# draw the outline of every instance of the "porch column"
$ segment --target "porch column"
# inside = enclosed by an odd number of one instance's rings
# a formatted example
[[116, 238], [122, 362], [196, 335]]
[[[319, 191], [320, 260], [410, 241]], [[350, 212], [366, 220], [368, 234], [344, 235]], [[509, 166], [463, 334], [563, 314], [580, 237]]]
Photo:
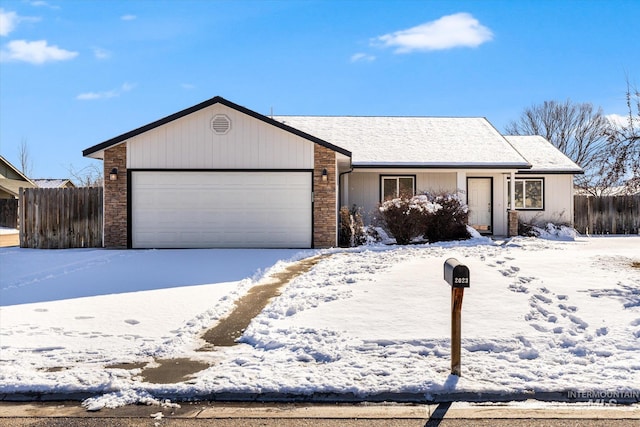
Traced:
[[510, 209], [508, 213], [508, 233], [509, 237], [516, 236], [518, 235], [518, 213], [515, 207], [515, 171], [510, 172]]
[[510, 174], [510, 210], [516, 211], [515, 210], [515, 173], [513, 170]]
[[466, 171], [456, 171], [456, 184], [458, 197], [466, 203], [468, 203], [467, 190]]

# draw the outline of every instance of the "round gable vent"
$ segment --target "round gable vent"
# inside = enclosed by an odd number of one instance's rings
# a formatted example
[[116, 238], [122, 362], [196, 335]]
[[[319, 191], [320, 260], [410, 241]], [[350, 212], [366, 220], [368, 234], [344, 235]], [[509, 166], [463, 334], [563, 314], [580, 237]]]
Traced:
[[223, 114], [216, 114], [211, 120], [210, 125], [211, 129], [215, 134], [222, 135], [228, 133], [231, 127], [231, 123], [230, 118]]

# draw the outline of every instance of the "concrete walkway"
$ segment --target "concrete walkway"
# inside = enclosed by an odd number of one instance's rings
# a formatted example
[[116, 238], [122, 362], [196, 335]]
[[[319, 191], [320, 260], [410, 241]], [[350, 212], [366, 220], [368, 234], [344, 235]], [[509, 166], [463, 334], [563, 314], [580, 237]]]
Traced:
[[[236, 306], [226, 317], [222, 319], [213, 327], [205, 332], [202, 337], [206, 344], [197, 351], [204, 352], [214, 351], [219, 347], [227, 347], [235, 345], [253, 319], [264, 309], [271, 299], [279, 295], [281, 288], [295, 278], [309, 271], [320, 261], [330, 255], [322, 255], [304, 259], [290, 265], [283, 270], [265, 279], [264, 282], [251, 288], [248, 293], [237, 301]], [[199, 361], [182, 358], [175, 359], [161, 359], [155, 361], [155, 366], [151, 368], [144, 368], [146, 364], [122, 364], [106, 367], [121, 369], [142, 369], [140, 376], [144, 378], [146, 382], [157, 384], [166, 384], [177, 383], [187, 380], [191, 376], [210, 367], [208, 364]]]

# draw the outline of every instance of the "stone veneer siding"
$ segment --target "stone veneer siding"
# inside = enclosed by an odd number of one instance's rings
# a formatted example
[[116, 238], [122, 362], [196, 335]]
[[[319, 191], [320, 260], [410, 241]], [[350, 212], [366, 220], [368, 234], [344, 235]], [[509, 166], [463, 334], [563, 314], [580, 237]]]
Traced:
[[[314, 148], [314, 183], [314, 207], [313, 213], [314, 217], [313, 248], [325, 248], [337, 246], [337, 182], [336, 159], [336, 153], [330, 149], [315, 143]], [[327, 181], [322, 181], [322, 170], [327, 168]]]
[[[127, 248], [128, 215], [127, 202], [127, 180], [126, 157], [126, 142], [108, 149], [104, 153], [104, 246], [110, 248]], [[118, 177], [116, 181], [110, 181], [109, 178], [110, 171], [114, 168], [118, 168]]]
[[514, 210], [510, 210], [509, 212], [508, 210], [508, 235], [509, 237], [513, 237], [518, 235], [518, 212]]

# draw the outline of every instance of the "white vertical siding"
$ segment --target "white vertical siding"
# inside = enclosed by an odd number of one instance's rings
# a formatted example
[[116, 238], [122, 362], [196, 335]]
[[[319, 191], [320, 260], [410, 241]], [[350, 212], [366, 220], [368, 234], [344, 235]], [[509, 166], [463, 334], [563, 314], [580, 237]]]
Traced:
[[375, 210], [379, 201], [379, 174], [375, 173], [359, 172], [353, 172], [349, 174], [348, 185], [349, 185], [348, 194], [349, 197], [346, 205], [350, 207], [354, 205], [361, 208], [365, 223], [369, 223], [375, 214]]
[[380, 175], [416, 175], [416, 189], [418, 192], [427, 191], [443, 191], [456, 192], [456, 172], [429, 172], [405, 170], [401, 171], [396, 170], [394, 171], [358, 171], [347, 174], [348, 178], [345, 181], [347, 188], [343, 195], [345, 201], [345, 205], [350, 207], [354, 204], [362, 209], [364, 220], [368, 225], [377, 211], [377, 207], [380, 201]]
[[417, 192], [422, 192], [426, 191], [435, 192], [447, 192], [454, 193], [456, 190], [456, 172], [447, 172], [445, 173], [416, 173], [416, 188]]
[[[133, 169], [313, 169], [313, 143], [290, 133], [220, 104], [216, 104], [139, 135], [127, 141], [127, 167]], [[217, 114], [225, 114], [231, 120], [231, 129], [226, 135], [219, 135], [210, 130], [210, 121]]]
[[536, 174], [534, 175], [516, 175], [516, 178], [544, 178], [544, 210], [520, 210], [518, 215], [520, 219], [533, 222], [548, 222], [573, 224], [574, 213], [573, 206], [573, 175], [569, 174], [556, 174], [550, 175]]

